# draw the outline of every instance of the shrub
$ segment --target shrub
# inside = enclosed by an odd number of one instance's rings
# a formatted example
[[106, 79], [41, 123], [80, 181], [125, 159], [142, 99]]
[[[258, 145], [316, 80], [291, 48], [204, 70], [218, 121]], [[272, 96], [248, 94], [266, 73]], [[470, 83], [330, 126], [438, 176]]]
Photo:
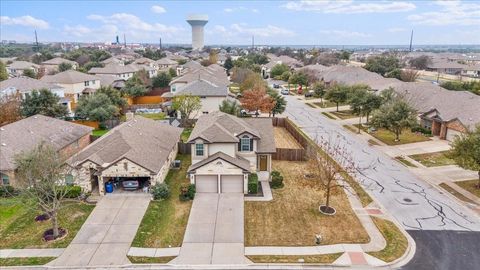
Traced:
[[69, 198], [74, 199], [80, 197], [82, 191], [80, 186], [65, 186], [64, 188], [68, 190], [66, 192], [64, 198]]
[[196, 190], [195, 186], [194, 184], [191, 184], [187, 185], [182, 185], [180, 188], [179, 200], [184, 201], [193, 200], [195, 196]]
[[10, 197], [18, 195], [18, 191], [11, 186], [0, 186], [0, 197]]
[[170, 191], [168, 185], [165, 183], [156, 183], [155, 185], [151, 187], [151, 192], [153, 196], [154, 200], [162, 200], [166, 199], [170, 197]]
[[275, 189], [278, 188], [282, 188], [284, 186], [283, 181], [283, 176], [279, 173], [281, 172], [276, 171], [272, 171], [271, 173], [271, 177], [272, 181], [271, 180], [270, 186]]
[[252, 194], [256, 194], [258, 191], [258, 175], [255, 173], [253, 173], [249, 175], [248, 180], [248, 193]]
[[432, 134], [431, 130], [427, 128], [425, 128], [421, 126], [415, 126], [411, 128], [411, 132], [419, 132], [425, 135], [427, 135], [427, 136]]

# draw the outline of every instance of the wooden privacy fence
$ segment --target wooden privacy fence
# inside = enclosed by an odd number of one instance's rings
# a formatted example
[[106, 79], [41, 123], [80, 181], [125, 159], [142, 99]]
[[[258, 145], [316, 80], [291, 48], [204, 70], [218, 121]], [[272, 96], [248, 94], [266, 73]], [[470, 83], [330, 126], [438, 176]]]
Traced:
[[276, 148], [276, 153], [272, 155], [272, 159], [275, 160], [299, 161], [306, 161], [306, 150], [308, 146], [307, 142], [298, 129], [291, 121], [286, 118], [272, 118], [273, 126], [285, 128], [299, 143], [303, 148], [303, 149], [280, 148]]
[[183, 154], [191, 154], [191, 145], [180, 141], [179, 143], [178, 141], [178, 153]]
[[83, 125], [91, 127], [95, 129], [98, 129], [99, 127], [99, 122], [97, 121], [80, 120], [73, 120], [75, 121], [71, 121], [74, 123]]

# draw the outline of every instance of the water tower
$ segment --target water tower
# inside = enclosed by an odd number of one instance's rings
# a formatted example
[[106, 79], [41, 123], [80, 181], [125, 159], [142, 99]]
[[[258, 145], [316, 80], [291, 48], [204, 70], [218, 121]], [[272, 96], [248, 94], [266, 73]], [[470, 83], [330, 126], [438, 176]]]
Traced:
[[191, 25], [192, 29], [192, 48], [195, 50], [199, 50], [203, 48], [204, 46], [204, 27], [208, 22], [208, 15], [204, 15], [196, 14], [194, 15], [189, 15], [187, 18], [187, 22]]

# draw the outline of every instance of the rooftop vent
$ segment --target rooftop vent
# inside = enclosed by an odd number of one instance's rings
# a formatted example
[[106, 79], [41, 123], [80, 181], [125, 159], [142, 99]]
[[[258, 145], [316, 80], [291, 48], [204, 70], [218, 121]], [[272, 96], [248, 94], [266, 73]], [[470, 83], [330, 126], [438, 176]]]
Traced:
[[6, 146], [6, 143], [1, 143], [2, 146]]
[[4, 128], [0, 128], [1, 132], [2, 131], [6, 130]]

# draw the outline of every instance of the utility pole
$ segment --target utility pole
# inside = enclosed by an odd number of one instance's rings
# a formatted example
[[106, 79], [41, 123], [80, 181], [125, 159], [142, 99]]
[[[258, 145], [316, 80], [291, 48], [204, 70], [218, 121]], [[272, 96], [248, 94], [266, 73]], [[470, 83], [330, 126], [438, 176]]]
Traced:
[[252, 34], [252, 50], [253, 52], [255, 48], [254, 43], [254, 37]]
[[413, 30], [412, 28], [410, 42], [409, 51], [412, 52], [412, 48], [413, 36]]
[[124, 32], [124, 46], [126, 49], [127, 45], [126, 40], [126, 36]]
[[162, 40], [160, 36], [159, 43], [159, 48], [161, 52], [162, 49]]
[[37, 51], [39, 51], [39, 46], [37, 34], [36, 30], [34, 31], [35, 35], [35, 51], [39, 52]]

